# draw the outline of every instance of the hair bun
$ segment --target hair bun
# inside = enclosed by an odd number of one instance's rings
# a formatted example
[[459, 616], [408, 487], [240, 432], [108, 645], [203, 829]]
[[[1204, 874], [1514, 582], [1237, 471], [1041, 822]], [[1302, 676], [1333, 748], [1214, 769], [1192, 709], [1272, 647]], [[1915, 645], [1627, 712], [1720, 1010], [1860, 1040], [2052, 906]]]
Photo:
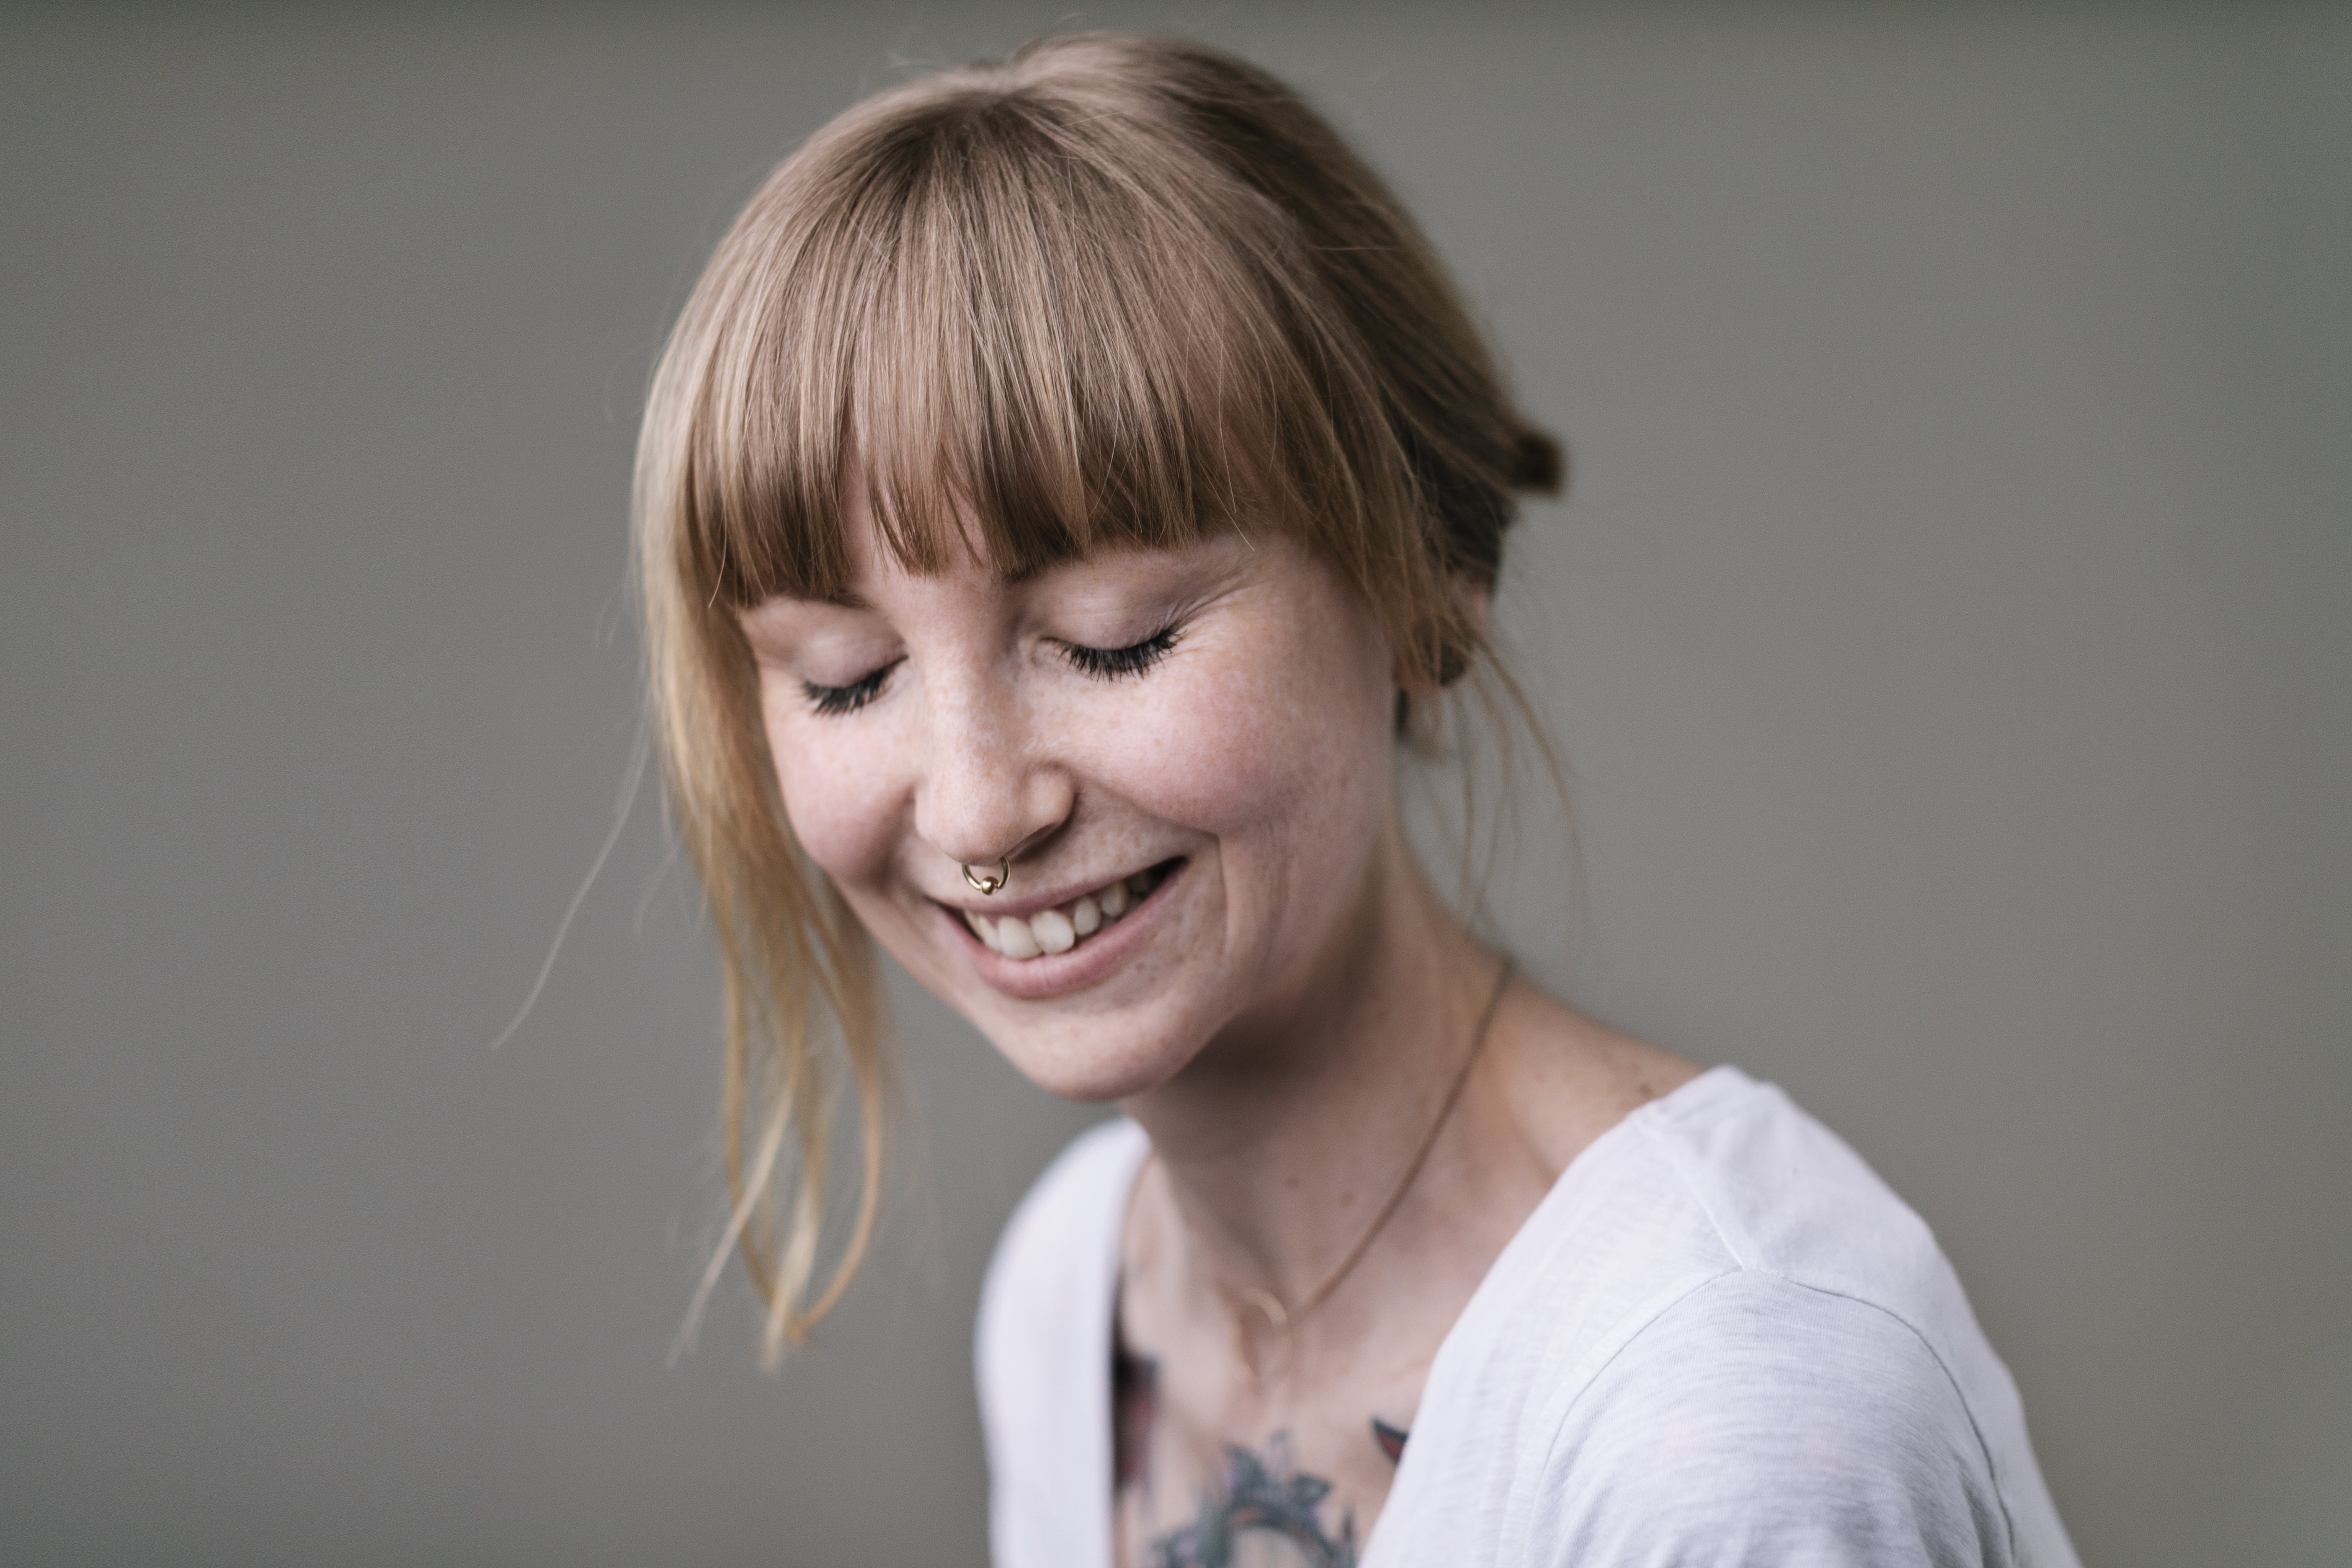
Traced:
[[1562, 488], [1567, 463], [1563, 447], [1556, 438], [1541, 431], [1526, 427], [1517, 435], [1514, 450], [1511, 482], [1513, 489], [1546, 495], [1557, 495]]

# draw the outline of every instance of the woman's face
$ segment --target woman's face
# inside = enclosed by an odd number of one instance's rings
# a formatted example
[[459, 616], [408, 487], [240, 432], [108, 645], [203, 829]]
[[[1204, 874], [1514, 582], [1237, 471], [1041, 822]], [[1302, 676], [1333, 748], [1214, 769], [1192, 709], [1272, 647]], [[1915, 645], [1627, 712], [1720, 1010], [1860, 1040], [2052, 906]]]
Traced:
[[[1276, 1016], [1333, 963], [1342, 963], [1392, 855], [1391, 656], [1370, 606], [1323, 561], [1286, 539], [1226, 536], [1173, 552], [1117, 551], [1011, 582], [967, 561], [931, 576], [910, 574], [877, 545], [870, 521], [852, 510], [853, 581], [840, 602], [772, 598], [741, 616], [760, 672], [763, 716], [792, 829], [873, 933], [912, 974], [982, 1029], [1016, 1067], [1050, 1091], [1087, 1100], [1125, 1097], [1166, 1082], [1228, 1026]], [[1010, 885], [990, 897], [970, 886], [960, 867], [988, 877], [1010, 853]]]

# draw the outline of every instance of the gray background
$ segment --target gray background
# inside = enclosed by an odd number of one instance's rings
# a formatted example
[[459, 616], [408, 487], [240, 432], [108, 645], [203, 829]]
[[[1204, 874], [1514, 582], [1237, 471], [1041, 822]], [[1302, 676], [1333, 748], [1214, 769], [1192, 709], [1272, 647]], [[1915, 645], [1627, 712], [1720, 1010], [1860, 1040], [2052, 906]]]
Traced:
[[[19, 1563], [976, 1563], [983, 1483], [967, 1370], [967, 1317], [995, 1225], [1054, 1147], [1098, 1112], [1048, 1103], [926, 998], [900, 994], [923, 1143], [874, 1266], [812, 1354], [761, 1377], [741, 1286], [727, 1287], [696, 1351], [666, 1367], [716, 1216], [714, 974], [648, 791], [521, 1031], [491, 1053], [611, 820], [635, 731], [623, 508], [633, 423], [655, 345], [718, 229], [767, 165], [900, 61], [1004, 47], [1066, 10], [893, 5], [775, 10], [90, 9], [0, 16], [0, 1553]], [[1582, 891], [1534, 811], [1493, 907], [1533, 966], [1596, 1012], [1696, 1056], [1774, 1077], [1849, 1137], [1934, 1224], [2021, 1385], [2047, 1475], [2086, 1560], [2117, 1564], [2352, 1561], [2352, 10], [1651, 5], [1578, 10], [1099, 6], [1087, 20], [1202, 33], [1300, 81], [1395, 175], [1491, 320], [1530, 407], [1575, 444], [1575, 498], [1530, 515], [1507, 608], [1526, 670], [1574, 766]]]

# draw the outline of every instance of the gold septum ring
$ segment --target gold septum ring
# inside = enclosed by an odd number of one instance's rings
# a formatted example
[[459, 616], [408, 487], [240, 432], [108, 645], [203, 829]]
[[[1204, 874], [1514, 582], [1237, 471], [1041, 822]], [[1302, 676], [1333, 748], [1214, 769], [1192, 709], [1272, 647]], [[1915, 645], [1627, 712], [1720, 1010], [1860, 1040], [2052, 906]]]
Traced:
[[992, 876], [975, 872], [969, 864], [960, 864], [963, 878], [969, 886], [984, 896], [992, 896], [1002, 890], [1010, 883], [1009, 856], [1001, 858], [996, 874]]

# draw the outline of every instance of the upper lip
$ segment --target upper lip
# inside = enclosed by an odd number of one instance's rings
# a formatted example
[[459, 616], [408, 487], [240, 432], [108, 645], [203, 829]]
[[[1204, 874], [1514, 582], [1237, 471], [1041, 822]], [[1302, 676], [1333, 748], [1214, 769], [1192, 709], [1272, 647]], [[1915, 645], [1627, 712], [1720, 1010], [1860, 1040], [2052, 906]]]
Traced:
[[994, 917], [1025, 918], [1045, 910], [1060, 907], [1150, 868], [1148, 864], [1097, 877], [1090, 880], [1075, 880], [1056, 889], [1024, 897], [965, 895], [950, 899], [934, 899], [935, 902], [954, 910]]

